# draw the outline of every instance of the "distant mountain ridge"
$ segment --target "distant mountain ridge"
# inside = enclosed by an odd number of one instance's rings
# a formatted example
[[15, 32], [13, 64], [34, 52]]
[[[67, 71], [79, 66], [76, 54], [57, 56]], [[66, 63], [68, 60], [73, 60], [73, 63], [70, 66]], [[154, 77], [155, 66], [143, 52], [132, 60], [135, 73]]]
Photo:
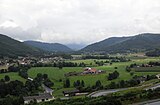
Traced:
[[96, 43], [89, 45], [79, 51], [84, 52], [103, 52], [114, 53], [133, 52], [144, 51], [151, 50], [157, 48], [159, 48], [160, 46], [160, 34], [155, 34], [147, 33], [143, 33], [145, 34], [140, 34], [135, 36], [127, 37], [112, 37]]
[[70, 48], [62, 44], [56, 43], [48, 43], [36, 41], [24, 41], [24, 43], [37, 48], [41, 49], [45, 51], [54, 52], [71, 52], [74, 51]]
[[11, 38], [5, 35], [1, 34], [0, 35], [0, 55], [3, 56], [14, 56], [21, 55], [19, 56], [29, 55], [27, 54], [32, 55], [36, 55], [41, 53], [41, 50], [38, 49], [27, 45], [21, 42]]
[[74, 44], [66, 44], [66, 46], [67, 46], [73, 50], [76, 51], [81, 49], [87, 46], [84, 44], [76, 44], [72, 43]]
[[[147, 52], [155, 49], [160, 48], [160, 34], [159, 34], [143, 33], [145, 34], [140, 34], [135, 36], [125, 37], [112, 37], [96, 43], [89, 45], [82, 49], [76, 52], [79, 52], [77, 53], [90, 52], [96, 52], [115, 53], [119, 53], [134, 52], [147, 51]], [[29, 41], [21, 42], [11, 38], [5, 35], [0, 34], [0, 56], [13, 56], [17, 55], [21, 56], [26, 55], [36, 55], [41, 54], [47, 52], [72, 52], [74, 51], [70, 48], [62, 44], [56, 43], [45, 43], [34, 41]], [[78, 45], [74, 46], [75, 47]]]

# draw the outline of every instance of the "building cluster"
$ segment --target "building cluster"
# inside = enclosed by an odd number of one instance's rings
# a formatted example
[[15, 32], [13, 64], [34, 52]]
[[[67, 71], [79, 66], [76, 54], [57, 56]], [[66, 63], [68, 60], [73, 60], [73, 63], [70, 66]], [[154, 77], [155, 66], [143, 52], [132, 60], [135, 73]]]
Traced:
[[40, 58], [39, 62], [44, 63], [52, 63], [61, 61], [65, 60], [61, 57], [43, 57], [45, 58]]
[[106, 73], [106, 71], [104, 70], [98, 70], [94, 68], [93, 68], [88, 67], [84, 68], [83, 72], [75, 72], [77, 71], [70, 72], [65, 74], [66, 77], [71, 76], [75, 76], [86, 75], [90, 74], [94, 75], [95, 74], [99, 74]]
[[94, 68], [86, 67], [82, 73], [83, 74], [96, 74], [105, 73], [105, 71], [103, 70], [98, 70]]

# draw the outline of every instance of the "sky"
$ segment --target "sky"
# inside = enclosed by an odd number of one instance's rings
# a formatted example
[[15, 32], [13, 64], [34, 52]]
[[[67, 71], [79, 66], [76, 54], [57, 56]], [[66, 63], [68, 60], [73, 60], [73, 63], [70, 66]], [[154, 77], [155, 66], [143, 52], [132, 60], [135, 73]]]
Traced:
[[33, 40], [53, 43], [72, 44], [88, 44], [103, 40], [110, 37], [123, 36], [127, 36], [134, 35], [142, 33], [160, 33], [160, 0], [0, 0], [0, 33], [4, 34], [21, 41], [28, 40]]

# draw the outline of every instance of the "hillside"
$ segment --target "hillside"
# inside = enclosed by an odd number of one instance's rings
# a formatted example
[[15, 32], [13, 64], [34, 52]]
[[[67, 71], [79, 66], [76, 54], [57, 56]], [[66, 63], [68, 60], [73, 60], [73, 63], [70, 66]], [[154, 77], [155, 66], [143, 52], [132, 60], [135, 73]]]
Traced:
[[72, 49], [76, 51], [81, 49], [85, 47], [87, 45], [83, 44], [78, 44], [72, 43], [74, 44], [69, 44], [65, 45]]
[[156, 50], [152, 50], [148, 52], [146, 52], [146, 56], [157, 57], [159, 57], [160, 55], [160, 49], [154, 49]]
[[24, 43], [34, 47], [36, 47], [45, 51], [54, 52], [70, 52], [73, 50], [68, 47], [62, 44], [56, 43], [46, 43], [35, 41], [25, 41]]
[[85, 52], [102, 52], [115, 53], [132, 52], [146, 51], [154, 49], [160, 47], [160, 34], [156, 34], [144, 33], [146, 34], [135, 35], [137, 36], [125, 37], [115, 37], [109, 38], [99, 42], [89, 45], [80, 51]]
[[4, 35], [0, 34], [0, 55], [3, 56], [10, 56], [23, 55], [21, 56], [25, 55], [29, 55], [28, 54], [32, 55], [33, 53], [33, 55], [40, 54], [40, 50], [30, 46], [26, 45], [25, 44], [21, 42], [16, 40]]

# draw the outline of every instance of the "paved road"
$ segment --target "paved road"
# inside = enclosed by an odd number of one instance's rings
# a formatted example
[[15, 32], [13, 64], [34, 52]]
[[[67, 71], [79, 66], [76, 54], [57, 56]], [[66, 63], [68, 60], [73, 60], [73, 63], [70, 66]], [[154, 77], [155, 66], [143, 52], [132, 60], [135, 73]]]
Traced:
[[[89, 97], [96, 97], [103, 96], [113, 93], [120, 91], [126, 90], [130, 88], [122, 88], [120, 89], [113, 89], [107, 90], [103, 90], [92, 92], [92, 93], [87, 96]], [[145, 90], [152, 89], [154, 90], [155, 89], [160, 87], [160, 84], [157, 84], [151, 87], [145, 88]], [[135, 86], [134, 88], [136, 88]], [[138, 88], [138, 87], [137, 86], [137, 88]], [[160, 105], [160, 104], [159, 103], [159, 105]]]
[[156, 84], [156, 85], [149, 87], [144, 90], [147, 90], [152, 89], [153, 90], [157, 88], [160, 88], [160, 84]]
[[160, 105], [160, 101], [156, 102], [150, 103], [148, 104], [144, 104], [147, 105]]
[[155, 100], [150, 100], [143, 102], [132, 104], [133, 105], [160, 105], [160, 99], [153, 99]]
[[124, 90], [127, 90], [129, 88], [124, 88], [120, 89], [116, 89], [104, 90], [97, 91], [92, 93], [87, 96], [89, 97], [96, 97], [108, 95], [108, 94], [113, 93]]

